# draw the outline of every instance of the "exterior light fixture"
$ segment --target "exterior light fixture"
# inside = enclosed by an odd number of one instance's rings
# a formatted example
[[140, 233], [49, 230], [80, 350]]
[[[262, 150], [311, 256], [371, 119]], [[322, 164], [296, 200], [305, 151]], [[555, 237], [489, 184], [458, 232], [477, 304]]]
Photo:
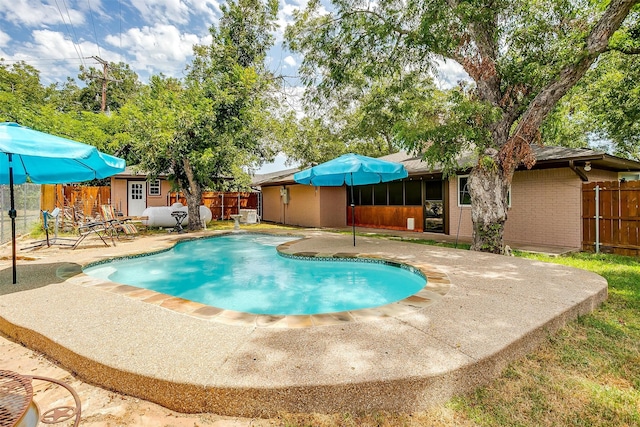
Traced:
[[585, 164], [584, 169], [584, 171], [589, 172], [591, 169], [591, 164], [588, 160]]

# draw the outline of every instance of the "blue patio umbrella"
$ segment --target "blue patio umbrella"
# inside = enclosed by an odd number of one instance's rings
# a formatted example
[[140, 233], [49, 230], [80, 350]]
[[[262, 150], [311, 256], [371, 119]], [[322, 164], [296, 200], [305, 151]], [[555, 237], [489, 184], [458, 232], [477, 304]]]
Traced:
[[381, 183], [406, 178], [408, 173], [402, 164], [350, 153], [313, 167], [294, 174], [294, 179], [297, 183], [318, 186], [337, 186], [348, 185], [351, 189], [351, 199], [353, 242], [355, 247], [355, 208], [353, 192], [353, 186]]
[[14, 123], [0, 123], [0, 184], [8, 184], [10, 188], [10, 207], [9, 214], [12, 225], [13, 255], [13, 283], [16, 284], [16, 258], [15, 219], [17, 215], [14, 204], [14, 184], [20, 184], [28, 182], [39, 184], [52, 184], [84, 181], [105, 178], [125, 170], [125, 163], [123, 159], [100, 152], [96, 147], [34, 130]]

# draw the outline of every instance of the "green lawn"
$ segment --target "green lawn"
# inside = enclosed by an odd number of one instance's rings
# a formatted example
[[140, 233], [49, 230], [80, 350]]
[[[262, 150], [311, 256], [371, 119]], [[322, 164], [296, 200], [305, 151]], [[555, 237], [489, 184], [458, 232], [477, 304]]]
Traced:
[[500, 378], [468, 395], [456, 397], [446, 404], [426, 412], [407, 414], [378, 413], [374, 414], [282, 414], [275, 424], [285, 426], [533, 426], [640, 426], [640, 259], [610, 255], [578, 254], [560, 257], [521, 254], [517, 255], [593, 271], [605, 277], [609, 284], [609, 299], [593, 313], [580, 318], [546, 340], [535, 352], [509, 365]]

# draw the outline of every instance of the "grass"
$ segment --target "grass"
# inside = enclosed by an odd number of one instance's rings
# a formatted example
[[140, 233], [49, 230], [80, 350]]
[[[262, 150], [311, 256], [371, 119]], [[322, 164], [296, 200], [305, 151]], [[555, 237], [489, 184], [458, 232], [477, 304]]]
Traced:
[[609, 296], [607, 301], [591, 314], [581, 317], [547, 339], [536, 351], [510, 364], [500, 377], [491, 383], [467, 395], [456, 397], [444, 405], [425, 412], [410, 414], [377, 413], [373, 414], [282, 414], [275, 424], [288, 427], [317, 426], [572, 426], [640, 426], [640, 259], [611, 255], [581, 253], [558, 257], [518, 253], [518, 255], [543, 261], [562, 264], [595, 272], [606, 278], [609, 284]]

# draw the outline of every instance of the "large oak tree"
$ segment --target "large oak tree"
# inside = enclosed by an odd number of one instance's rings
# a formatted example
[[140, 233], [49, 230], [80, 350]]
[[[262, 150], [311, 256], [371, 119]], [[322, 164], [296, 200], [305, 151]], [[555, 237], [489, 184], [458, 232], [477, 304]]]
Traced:
[[[531, 167], [536, 161], [530, 144], [541, 143], [540, 126], [559, 100], [581, 79], [602, 52], [614, 49], [633, 53], [628, 43], [623, 48], [614, 42], [620, 33], [633, 34], [632, 28], [638, 28], [638, 0], [592, 1], [586, 0], [393, 0], [378, 2], [355, 0], [334, 0], [329, 12], [316, 0], [312, 0], [304, 11], [297, 14], [295, 24], [288, 29], [287, 38], [290, 48], [304, 55], [301, 71], [305, 82], [317, 97], [326, 100], [357, 87], [365, 91], [381, 78], [401, 79], [407, 73], [436, 71], [443, 60], [452, 60], [461, 65], [474, 83], [453, 90], [437, 111], [430, 111], [416, 121], [424, 130], [403, 131], [403, 144], [410, 149], [453, 166], [460, 152], [474, 150], [479, 158], [471, 172], [468, 183], [472, 201], [473, 249], [498, 253], [504, 250], [503, 232], [507, 216], [507, 194], [515, 169], [521, 164]], [[633, 45], [637, 41], [628, 36], [627, 41]]]

